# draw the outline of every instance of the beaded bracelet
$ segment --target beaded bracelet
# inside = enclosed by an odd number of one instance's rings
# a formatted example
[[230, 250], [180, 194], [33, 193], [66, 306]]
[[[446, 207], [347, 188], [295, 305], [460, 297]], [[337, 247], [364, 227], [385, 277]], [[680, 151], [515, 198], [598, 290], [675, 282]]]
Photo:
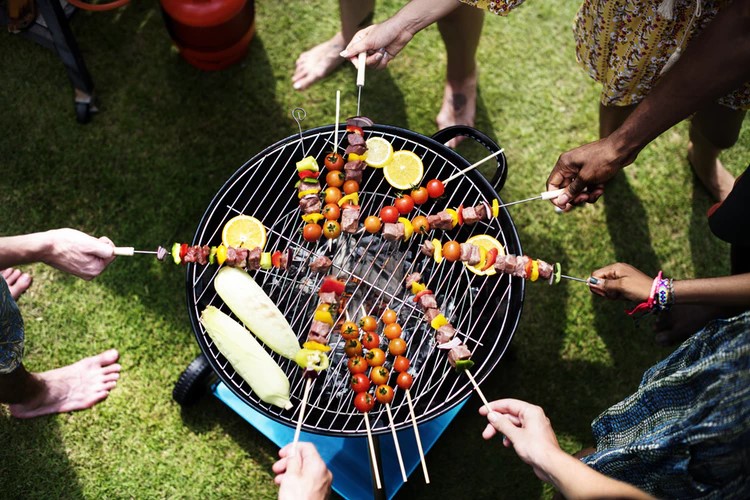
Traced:
[[646, 315], [654, 309], [661, 311], [665, 311], [669, 309], [674, 302], [673, 280], [668, 278], [663, 278], [662, 271], [659, 271], [652, 284], [647, 300], [639, 304], [631, 310], [626, 310], [626, 313], [631, 316], [638, 312], [646, 310]]

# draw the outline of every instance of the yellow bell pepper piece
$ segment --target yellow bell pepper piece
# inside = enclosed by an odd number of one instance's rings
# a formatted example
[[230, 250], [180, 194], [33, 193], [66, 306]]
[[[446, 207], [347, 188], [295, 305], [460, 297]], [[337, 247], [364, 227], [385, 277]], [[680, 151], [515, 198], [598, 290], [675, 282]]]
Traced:
[[319, 168], [316, 161], [314, 157], [308, 156], [296, 163], [296, 167], [298, 171], [309, 171], [318, 172]]
[[339, 207], [340, 207], [347, 203], [351, 203], [351, 204], [356, 206], [359, 205], [359, 197], [357, 192], [354, 192], [349, 194], [342, 197], [338, 202]]
[[438, 314], [430, 323], [432, 328], [436, 330], [445, 325], [449, 323], [448, 321], [443, 314]]
[[303, 348], [313, 350], [325, 352], [331, 351], [331, 347], [327, 345], [322, 344], [318, 342], [312, 341], [308, 341], [304, 343], [303, 344]]
[[298, 198], [301, 199], [306, 196], [312, 194], [316, 194], [320, 191], [317, 189], [310, 189], [306, 190], [303, 190], [298, 193]]
[[358, 155], [354, 153], [349, 153], [349, 154], [347, 158], [348, 161], [365, 161], [367, 157], [367, 153], [366, 152], [362, 155]]
[[437, 239], [433, 239], [432, 242], [434, 249], [433, 257], [436, 263], [440, 264], [443, 260], [442, 250], [442, 246], [441, 242]]
[[416, 295], [418, 293], [426, 289], [426, 285], [422, 283], [418, 282], [414, 282], [411, 286], [411, 292]]
[[532, 266], [530, 278], [530, 281], [535, 281], [538, 279], [539, 275], [539, 264], [538, 260], [533, 260], [532, 262]]
[[332, 314], [327, 310], [317, 310], [314, 314], [314, 320], [322, 322], [331, 325], [333, 325], [334, 322]]
[[499, 215], [499, 202], [497, 199], [493, 199], [491, 208], [492, 214], [493, 217], [497, 218]]
[[452, 219], [452, 228], [456, 227], [458, 223], [458, 214], [456, 210], [455, 209], [447, 208], [445, 211], [451, 215]]
[[217, 249], [216, 256], [217, 261], [220, 266], [225, 262], [227, 255], [227, 248], [222, 244], [220, 244]]
[[304, 221], [308, 223], [317, 223], [326, 217], [323, 214], [319, 213], [311, 213], [309, 214], [302, 215], [303, 222]]
[[407, 219], [403, 217], [399, 217], [397, 221], [404, 225], [404, 235], [403, 240], [408, 241], [413, 234], [414, 230], [412, 223]]

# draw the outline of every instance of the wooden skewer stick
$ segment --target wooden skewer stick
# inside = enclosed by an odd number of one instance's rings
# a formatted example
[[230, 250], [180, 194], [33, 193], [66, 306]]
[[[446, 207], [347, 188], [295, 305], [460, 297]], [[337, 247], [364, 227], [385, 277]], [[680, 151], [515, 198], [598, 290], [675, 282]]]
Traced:
[[300, 409], [300, 413], [299, 418], [297, 423], [293, 440], [292, 455], [296, 454], [297, 443], [299, 440], [301, 429], [302, 423], [304, 419], [306, 405], [309, 395], [313, 380], [311, 378], [307, 378], [303, 398]]
[[412, 401], [412, 400], [409, 388], [408, 390], [407, 388], [406, 393], [408, 405], [409, 408], [418, 449], [423, 472], [425, 479], [426, 484], [430, 483], [429, 475], [427, 469], [424, 453], [418, 428], [416, 421], [416, 417]]
[[442, 183], [446, 185], [451, 181], [459, 177], [469, 171], [477, 167], [487, 161], [503, 153], [505, 149], [500, 149], [500, 150], [471, 165], [460, 171], [451, 176]]
[[476, 381], [473, 376], [469, 370], [465, 370], [465, 372], [469, 378], [473, 385], [475, 390], [478, 394], [483, 403], [489, 412], [493, 411], [484, 395]]
[[398, 460], [403, 481], [407, 483], [407, 477], [398, 439], [392, 414], [390, 404], [385, 405], [391, 428], [392, 435], [394, 442]]
[[377, 489], [382, 489], [377, 460], [369, 420], [368, 413], [365, 411], [364, 415], [367, 432], [368, 443], [370, 451], [371, 461], [372, 459], [372, 465], [376, 481], [376, 485]]
[[336, 152], [338, 147], [338, 133], [340, 117], [340, 90], [336, 90], [336, 105], [335, 120], [334, 143], [334, 152]]

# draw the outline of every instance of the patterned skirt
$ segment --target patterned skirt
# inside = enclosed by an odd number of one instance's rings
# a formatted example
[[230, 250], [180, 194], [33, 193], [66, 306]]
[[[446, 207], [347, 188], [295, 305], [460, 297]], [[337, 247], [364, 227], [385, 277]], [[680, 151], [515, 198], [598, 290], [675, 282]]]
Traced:
[[24, 324], [19, 310], [11, 295], [10, 291], [4, 278], [0, 275], [0, 374], [9, 374], [21, 365], [24, 348]]
[[729, 320], [715, 320], [689, 339], [667, 358], [646, 372], [638, 389], [634, 394], [602, 413], [591, 425], [598, 449], [595, 453], [583, 458], [583, 462], [605, 475], [630, 483], [660, 498], [750, 498], [750, 311]]

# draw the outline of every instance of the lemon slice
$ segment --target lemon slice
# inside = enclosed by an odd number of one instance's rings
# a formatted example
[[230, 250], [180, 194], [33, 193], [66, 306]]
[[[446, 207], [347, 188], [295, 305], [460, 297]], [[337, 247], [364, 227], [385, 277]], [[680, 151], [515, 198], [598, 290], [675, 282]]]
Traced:
[[222, 242], [226, 247], [243, 248], [251, 249], [257, 247], [262, 249], [266, 241], [266, 231], [261, 221], [253, 217], [244, 215], [239, 215], [229, 220], [225, 225], [222, 232]]
[[470, 266], [465, 262], [463, 263], [469, 270], [478, 275], [494, 275], [496, 271], [493, 266], [484, 271], [480, 270], [485, 266], [487, 252], [493, 248], [497, 249], [498, 255], [505, 255], [504, 247], [498, 240], [491, 236], [486, 234], [481, 234], [471, 237], [465, 242], [473, 244], [480, 248], [481, 260], [476, 266]]
[[393, 156], [393, 148], [389, 141], [380, 137], [372, 137], [366, 140], [367, 152], [366, 156], [364, 160], [368, 166], [375, 168], [383, 168], [386, 164], [390, 162]]
[[391, 161], [385, 165], [383, 169], [384, 177], [392, 187], [402, 190], [406, 190], [418, 185], [422, 178], [424, 170], [421, 159], [413, 152], [405, 150], [401, 150], [393, 153]]

